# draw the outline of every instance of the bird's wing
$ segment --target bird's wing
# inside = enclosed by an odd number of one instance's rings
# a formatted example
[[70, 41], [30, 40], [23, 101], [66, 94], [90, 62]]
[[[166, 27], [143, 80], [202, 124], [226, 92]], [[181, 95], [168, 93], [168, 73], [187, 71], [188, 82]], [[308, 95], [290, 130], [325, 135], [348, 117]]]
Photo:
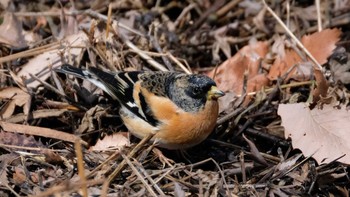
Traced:
[[[112, 98], [118, 101], [121, 105], [125, 107], [135, 115], [151, 124], [152, 126], [156, 126], [159, 122], [153, 115], [152, 111], [149, 107], [147, 100], [144, 95], [140, 89], [141, 86], [145, 88], [155, 96], [165, 95], [165, 89], [163, 88], [164, 84], [160, 88], [152, 89], [151, 85], [154, 78], [158, 79], [157, 72], [153, 73], [147, 73], [139, 71], [126, 72], [112, 73], [106, 72], [96, 68], [92, 67], [85, 70], [83, 69], [77, 68], [67, 64], [63, 64], [58, 71], [59, 72], [75, 75], [75, 76], [86, 79], [109, 94]], [[151, 79], [148, 75], [152, 75]], [[162, 73], [159, 73], [163, 77]]]

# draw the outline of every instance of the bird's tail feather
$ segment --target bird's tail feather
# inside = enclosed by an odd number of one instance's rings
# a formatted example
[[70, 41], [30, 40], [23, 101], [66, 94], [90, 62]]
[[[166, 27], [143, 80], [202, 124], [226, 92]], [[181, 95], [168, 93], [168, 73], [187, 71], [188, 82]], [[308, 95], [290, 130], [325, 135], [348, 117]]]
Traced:
[[77, 77], [85, 79], [89, 81], [95, 85], [103, 90], [115, 99], [118, 99], [117, 93], [118, 94], [117, 90], [115, 90], [114, 84], [118, 84], [118, 83], [112, 74], [108, 73], [92, 67], [88, 69], [80, 69], [68, 64], [64, 64], [58, 69], [56, 69], [56, 72], [73, 75]]
[[66, 74], [74, 75], [74, 76], [82, 78], [86, 78], [87, 77], [87, 73], [83, 70], [79, 68], [77, 68], [69, 64], [64, 64], [59, 68], [54, 70], [57, 72], [63, 73]]

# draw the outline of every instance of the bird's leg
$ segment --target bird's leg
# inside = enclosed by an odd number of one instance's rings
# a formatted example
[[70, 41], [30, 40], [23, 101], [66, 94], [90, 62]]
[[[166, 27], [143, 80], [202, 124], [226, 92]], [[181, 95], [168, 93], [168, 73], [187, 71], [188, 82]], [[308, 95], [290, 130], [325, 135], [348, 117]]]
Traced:
[[153, 150], [152, 151], [154, 154], [160, 161], [163, 165], [163, 169], [164, 168], [166, 164], [171, 167], [173, 167], [172, 163], [173, 165], [175, 162], [171, 159], [170, 159], [163, 155], [163, 154], [158, 148], [154, 147], [157, 146], [158, 142], [158, 139], [155, 139], [152, 145], [151, 145], [149, 150]]
[[173, 167], [173, 164], [176, 163], [172, 160], [163, 155], [163, 154], [157, 147], [156, 149], [157, 143], [157, 139], [155, 139], [153, 143], [146, 149], [142, 152], [138, 158], [138, 161], [142, 163], [146, 158], [149, 154], [149, 153], [151, 150], [154, 154], [160, 161], [163, 165], [163, 169], [167, 163], [168, 167], [169, 166]]

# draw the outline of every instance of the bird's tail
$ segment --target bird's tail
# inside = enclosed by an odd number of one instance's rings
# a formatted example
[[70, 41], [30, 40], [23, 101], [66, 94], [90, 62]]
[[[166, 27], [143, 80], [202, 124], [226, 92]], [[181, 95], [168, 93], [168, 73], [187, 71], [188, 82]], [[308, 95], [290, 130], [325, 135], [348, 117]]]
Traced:
[[71, 66], [73, 65], [68, 64], [64, 64], [59, 68], [54, 70], [57, 72], [60, 72], [61, 73], [73, 75], [80, 78], [86, 78], [88, 77], [88, 73], [86, 72], [82, 69], [75, 67]]
[[115, 99], [119, 100], [117, 96], [120, 96], [120, 90], [118, 90], [113, 86], [117, 86], [120, 82], [116, 80], [115, 75], [110, 73], [105, 72], [99, 69], [93, 67], [86, 69], [80, 69], [68, 64], [64, 64], [59, 68], [54, 70], [57, 72], [73, 75], [77, 77], [85, 79], [89, 81], [95, 85], [103, 90]]

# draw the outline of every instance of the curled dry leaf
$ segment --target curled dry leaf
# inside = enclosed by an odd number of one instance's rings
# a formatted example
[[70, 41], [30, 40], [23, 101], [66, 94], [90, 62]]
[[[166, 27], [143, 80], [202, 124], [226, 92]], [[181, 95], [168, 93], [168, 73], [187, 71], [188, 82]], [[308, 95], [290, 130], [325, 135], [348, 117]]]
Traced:
[[327, 96], [328, 88], [329, 86], [327, 81], [322, 71], [318, 70], [314, 70], [314, 74], [317, 85], [317, 86], [313, 91], [313, 102], [315, 102], [315, 103], [320, 100], [321, 97], [324, 98]]
[[119, 133], [115, 133], [112, 135], [106, 136], [101, 140], [100, 138], [95, 145], [90, 148], [90, 150], [95, 151], [102, 151], [114, 149], [120, 149], [124, 147], [125, 146], [130, 146], [130, 141], [128, 137], [128, 133], [126, 132], [117, 132]]
[[349, 130], [350, 126], [350, 112], [346, 110], [346, 106], [342, 106], [338, 109], [330, 105], [324, 105], [322, 110], [317, 108], [310, 110], [306, 103], [299, 103], [297, 104], [283, 104], [279, 105], [278, 112], [282, 119], [282, 124], [285, 128], [285, 137], [287, 138], [291, 137], [292, 141], [293, 147], [301, 150], [306, 157], [314, 154], [313, 156], [319, 164], [324, 163], [328, 163], [344, 155], [339, 161], [350, 165], [350, 134]]
[[1, 119], [6, 119], [12, 116], [16, 106], [23, 107], [23, 111], [26, 116], [29, 112], [30, 108], [30, 105], [29, 107], [31, 96], [26, 92], [25, 92], [19, 88], [14, 87], [10, 87], [0, 91], [0, 98], [1, 100], [5, 99], [9, 99], [7, 103], [0, 112]]
[[16, 153], [12, 152], [13, 153], [1, 154], [0, 157], [0, 185], [3, 186], [8, 185], [9, 182], [8, 177], [8, 168], [7, 168], [12, 162], [18, 158], [18, 155]]
[[102, 107], [97, 105], [97, 106], [90, 108], [85, 114], [78, 128], [75, 132], [75, 133], [80, 135], [82, 134], [86, 134], [93, 131], [97, 130], [95, 123], [98, 122], [100, 125], [101, 117], [102, 117], [106, 115], [106, 109]]

